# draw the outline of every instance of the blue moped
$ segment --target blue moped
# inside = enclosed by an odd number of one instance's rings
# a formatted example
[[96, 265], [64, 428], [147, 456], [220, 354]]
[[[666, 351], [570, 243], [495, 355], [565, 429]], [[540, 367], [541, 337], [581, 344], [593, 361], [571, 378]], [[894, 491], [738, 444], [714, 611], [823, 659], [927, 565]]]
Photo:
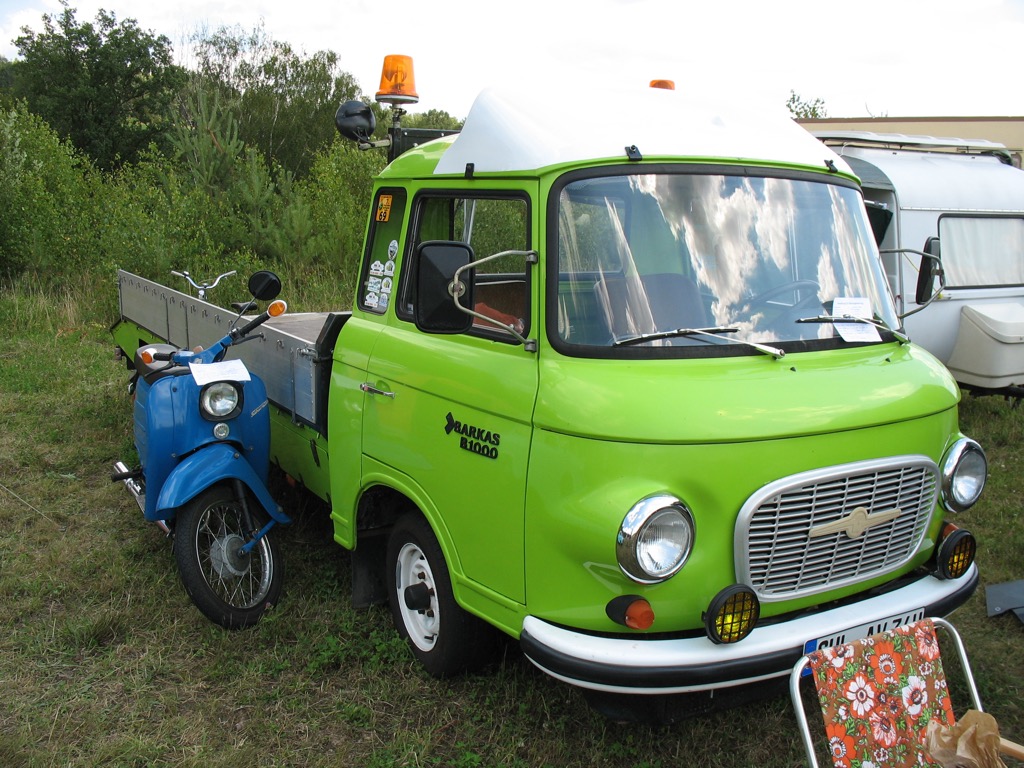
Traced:
[[[255, 273], [248, 283], [253, 299], [241, 308], [228, 333], [206, 349], [186, 350], [167, 344], [145, 344], [134, 353], [134, 440], [141, 466], [132, 470], [123, 462], [115, 462], [112, 480], [121, 481], [137, 501], [147, 521], [155, 522], [173, 538], [173, 549], [182, 582], [194, 603], [208, 619], [230, 630], [254, 625], [278, 600], [282, 587], [283, 565], [276, 539], [269, 534], [275, 524], [292, 522], [268, 492], [270, 422], [266, 388], [258, 376], [250, 373], [240, 359], [225, 360], [229, 347], [259, 336], [250, 334], [264, 322], [285, 312], [285, 302], [275, 300], [258, 316], [239, 326], [244, 314], [261, 301], [274, 300], [282, 285], [275, 274], [264, 271]], [[213, 285], [198, 285], [185, 274], [178, 273], [204, 292]]]

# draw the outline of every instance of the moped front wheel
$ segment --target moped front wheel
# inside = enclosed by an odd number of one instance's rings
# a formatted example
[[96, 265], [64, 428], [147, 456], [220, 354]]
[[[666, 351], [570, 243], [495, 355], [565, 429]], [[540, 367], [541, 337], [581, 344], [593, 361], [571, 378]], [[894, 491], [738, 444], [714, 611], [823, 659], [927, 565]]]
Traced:
[[175, 528], [174, 553], [183, 585], [193, 602], [206, 617], [227, 629], [238, 629], [253, 626], [278, 601], [283, 584], [283, 565], [278, 546], [271, 534], [265, 534], [247, 554], [242, 548], [267, 520], [256, 502], [249, 502], [249, 524], [240, 498], [228, 484], [219, 484], [201, 493], [179, 511]]

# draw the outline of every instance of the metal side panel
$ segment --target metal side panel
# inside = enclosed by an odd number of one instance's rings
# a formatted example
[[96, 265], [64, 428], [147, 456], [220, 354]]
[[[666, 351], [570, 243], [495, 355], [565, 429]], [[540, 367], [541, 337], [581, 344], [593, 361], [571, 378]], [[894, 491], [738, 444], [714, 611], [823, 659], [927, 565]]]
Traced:
[[168, 288], [120, 270], [118, 274], [121, 316], [152, 332], [162, 339], [169, 340], [168, 317], [167, 318]]
[[[243, 360], [249, 370], [263, 379], [270, 401], [292, 414], [295, 419], [316, 426], [323, 425], [327, 416], [317, 412], [321, 400], [315, 397], [314, 387], [318, 377], [319, 361], [315, 346], [330, 313], [304, 313], [284, 316], [270, 321], [260, 328], [256, 336], [230, 349], [227, 356]], [[236, 317], [235, 313], [155, 282], [119, 270], [119, 284], [121, 315], [170, 343], [183, 348], [206, 346], [227, 334]]]

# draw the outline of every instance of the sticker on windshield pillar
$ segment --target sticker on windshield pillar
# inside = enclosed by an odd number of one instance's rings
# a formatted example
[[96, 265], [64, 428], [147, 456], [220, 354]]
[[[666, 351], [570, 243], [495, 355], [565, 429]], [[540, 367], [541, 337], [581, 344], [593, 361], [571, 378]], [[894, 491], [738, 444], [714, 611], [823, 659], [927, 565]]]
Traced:
[[393, 201], [393, 196], [388, 194], [382, 194], [378, 200], [377, 212], [375, 218], [377, 222], [388, 222], [390, 218], [390, 214]]
[[[833, 317], [853, 317], [871, 320], [872, 316], [870, 302], [866, 297], [838, 297], [834, 299], [832, 313]], [[876, 327], [866, 323], [850, 323], [834, 322], [834, 328], [843, 340], [849, 342], [880, 342], [881, 338]]]
[[365, 285], [366, 290], [363, 301], [364, 306], [379, 312], [385, 312], [390, 303], [390, 297], [393, 287], [393, 279], [390, 275], [394, 275], [394, 261], [389, 260], [385, 263], [375, 259], [369, 266], [368, 275]]
[[459, 448], [495, 460], [498, 456], [498, 447], [500, 443], [500, 435], [484, 428], [467, 424], [456, 420], [450, 411], [446, 416], [445, 434], [450, 435], [456, 433], [459, 437]]

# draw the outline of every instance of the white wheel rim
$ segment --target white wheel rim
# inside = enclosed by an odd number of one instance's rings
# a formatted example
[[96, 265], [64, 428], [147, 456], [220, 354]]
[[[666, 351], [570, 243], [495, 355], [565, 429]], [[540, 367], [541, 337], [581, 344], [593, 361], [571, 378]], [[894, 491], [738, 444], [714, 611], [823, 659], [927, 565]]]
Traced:
[[[428, 562], [422, 550], [414, 544], [408, 542], [400, 550], [396, 565], [396, 585], [397, 599], [404, 625], [413, 644], [420, 650], [426, 652], [433, 650], [439, 633], [440, 619], [434, 579]], [[405, 588], [422, 583], [430, 590], [430, 602], [428, 607], [422, 611], [410, 609], [405, 602]]]

